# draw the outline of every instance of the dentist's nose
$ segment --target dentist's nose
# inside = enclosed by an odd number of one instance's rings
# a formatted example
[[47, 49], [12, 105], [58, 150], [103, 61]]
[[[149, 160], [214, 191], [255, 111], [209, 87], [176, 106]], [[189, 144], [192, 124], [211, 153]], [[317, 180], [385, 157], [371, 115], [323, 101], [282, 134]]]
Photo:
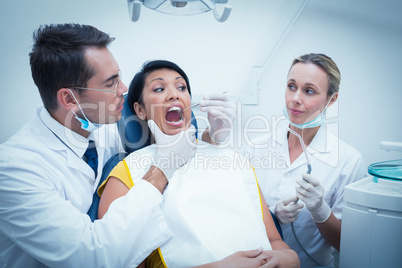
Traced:
[[121, 81], [120, 81], [117, 89], [118, 95], [119, 96], [120, 96], [127, 92], [128, 90], [127, 86]]

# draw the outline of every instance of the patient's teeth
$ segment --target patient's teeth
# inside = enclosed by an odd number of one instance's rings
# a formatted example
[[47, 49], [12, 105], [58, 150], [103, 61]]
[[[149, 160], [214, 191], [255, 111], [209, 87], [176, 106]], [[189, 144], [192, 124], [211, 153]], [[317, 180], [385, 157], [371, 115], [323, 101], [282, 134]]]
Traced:
[[[176, 118], [178, 119], [173, 122], [168, 120], [166, 121], [173, 123], [178, 123], [183, 122], [183, 109], [181, 107], [177, 106], [172, 106], [174, 107], [169, 108], [167, 112], [167, 113], [172, 112], [177, 112], [180, 117], [181, 118]], [[167, 118], [168, 114], [167, 116], [166, 114], [166, 120]]]

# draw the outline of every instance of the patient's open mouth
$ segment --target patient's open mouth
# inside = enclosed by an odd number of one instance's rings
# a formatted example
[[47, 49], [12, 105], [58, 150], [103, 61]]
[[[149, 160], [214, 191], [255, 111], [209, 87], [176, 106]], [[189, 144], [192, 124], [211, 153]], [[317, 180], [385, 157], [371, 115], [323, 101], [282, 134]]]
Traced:
[[179, 124], [183, 122], [183, 109], [179, 106], [172, 106], [174, 107], [170, 107], [167, 111], [165, 118], [168, 123], [171, 123], [175, 124], [179, 123]]

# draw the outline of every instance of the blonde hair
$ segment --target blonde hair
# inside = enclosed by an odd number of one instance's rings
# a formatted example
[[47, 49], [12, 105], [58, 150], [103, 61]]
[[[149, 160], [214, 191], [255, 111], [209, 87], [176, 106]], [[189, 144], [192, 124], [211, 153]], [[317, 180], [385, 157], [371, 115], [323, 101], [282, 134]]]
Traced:
[[341, 80], [341, 75], [339, 70], [335, 62], [329, 57], [324, 54], [316, 53], [310, 53], [301, 56], [293, 60], [290, 70], [295, 64], [299, 63], [311, 63], [316, 65], [326, 72], [328, 78], [329, 86], [327, 94], [328, 97], [333, 95], [334, 93], [339, 92], [339, 88]]

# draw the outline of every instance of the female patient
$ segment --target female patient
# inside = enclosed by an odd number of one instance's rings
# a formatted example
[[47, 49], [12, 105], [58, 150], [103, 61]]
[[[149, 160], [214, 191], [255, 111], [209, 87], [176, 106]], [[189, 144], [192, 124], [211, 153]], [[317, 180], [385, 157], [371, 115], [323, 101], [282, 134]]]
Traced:
[[[194, 128], [191, 124], [191, 109], [185, 109], [191, 106], [191, 92], [187, 75], [175, 64], [168, 61], [152, 61], [145, 64], [140, 72], [136, 74], [130, 86], [128, 96], [129, 104], [135, 114], [142, 120], [146, 120], [156, 140], [165, 138], [172, 142], [187, 142], [194, 143], [194, 156], [168, 177], [169, 183], [163, 195], [162, 211], [169, 227], [174, 234], [173, 238], [152, 253], [146, 260], [146, 267], [193, 267], [199, 265], [209, 266], [218, 260], [221, 265], [252, 267], [264, 265], [271, 267], [299, 267], [298, 256], [282, 241], [273, 221], [264, 198], [260, 193], [253, 169], [241, 156], [231, 151], [189, 138], [189, 129]], [[113, 200], [126, 194], [129, 190], [148, 170], [151, 165], [164, 166], [164, 159], [158, 155], [154, 144], [131, 154], [116, 166], [99, 190], [102, 195], [99, 208], [99, 218], [103, 217]], [[251, 256], [240, 252], [264, 247], [264, 252]], [[176, 161], [180, 166], [180, 158]]]

